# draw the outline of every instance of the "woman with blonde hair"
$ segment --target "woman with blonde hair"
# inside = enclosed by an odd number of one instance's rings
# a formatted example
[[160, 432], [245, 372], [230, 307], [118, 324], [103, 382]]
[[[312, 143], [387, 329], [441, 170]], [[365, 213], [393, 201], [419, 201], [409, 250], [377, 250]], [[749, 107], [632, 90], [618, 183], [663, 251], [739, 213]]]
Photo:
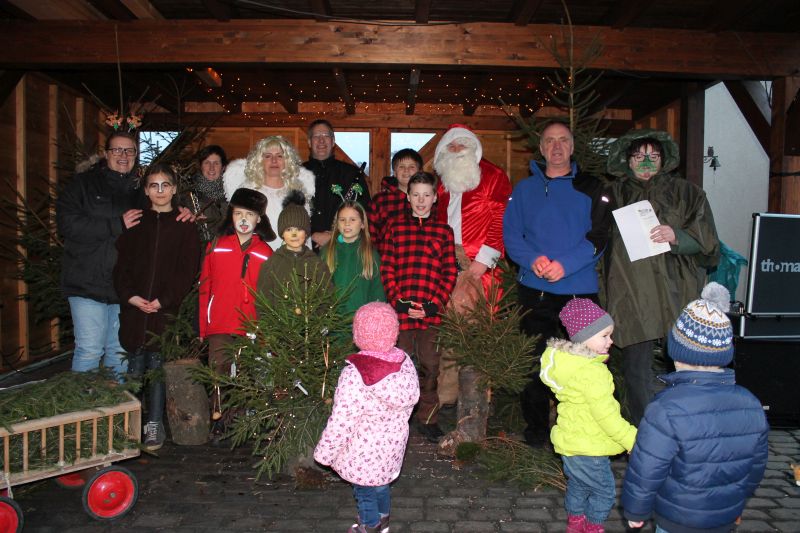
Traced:
[[[306, 199], [313, 198], [315, 190], [315, 178], [313, 173], [302, 166], [300, 159], [295, 148], [283, 136], [270, 136], [258, 141], [250, 151], [246, 159], [238, 159], [230, 162], [223, 176], [226, 194], [229, 199], [235, 190], [242, 187], [253, 189], [263, 193], [267, 198], [266, 214], [271, 226], [275, 229], [282, 207], [283, 201], [291, 190], [302, 191]], [[274, 251], [282, 244], [280, 236], [267, 243]], [[310, 199], [305, 206], [310, 214]]]

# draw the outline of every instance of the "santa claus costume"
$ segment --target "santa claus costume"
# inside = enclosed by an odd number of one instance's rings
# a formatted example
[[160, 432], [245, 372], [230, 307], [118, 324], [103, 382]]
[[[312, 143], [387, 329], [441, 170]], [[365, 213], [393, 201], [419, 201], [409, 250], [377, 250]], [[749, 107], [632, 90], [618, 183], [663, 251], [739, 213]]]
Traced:
[[[459, 253], [459, 262], [462, 269], [466, 269], [473, 260], [489, 267], [480, 279], [487, 294], [492, 278], [492, 268], [504, 254], [502, 225], [504, 212], [512, 189], [509, 177], [502, 169], [482, 157], [482, 147], [478, 137], [466, 126], [454, 123], [443, 135], [435, 150], [434, 167], [441, 180], [438, 188], [437, 219], [448, 224], [453, 228], [457, 250], [460, 244], [468, 261]], [[463, 151], [454, 154], [448, 147], [453, 140], [461, 140], [465, 146]]]

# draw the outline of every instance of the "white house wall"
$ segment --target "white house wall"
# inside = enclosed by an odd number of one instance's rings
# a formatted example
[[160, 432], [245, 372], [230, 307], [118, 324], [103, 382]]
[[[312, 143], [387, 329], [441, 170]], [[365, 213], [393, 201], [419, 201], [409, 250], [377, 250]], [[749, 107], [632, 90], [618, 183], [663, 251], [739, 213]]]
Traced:
[[[705, 164], [703, 182], [714, 216], [719, 238], [730, 247], [749, 259], [753, 212], [766, 212], [768, 204], [769, 159], [724, 84], [718, 83], [706, 91], [705, 108], [705, 147], [713, 146], [722, 166], [714, 171]], [[744, 301], [746, 292], [747, 267], [741, 272], [736, 294], [736, 300]]]

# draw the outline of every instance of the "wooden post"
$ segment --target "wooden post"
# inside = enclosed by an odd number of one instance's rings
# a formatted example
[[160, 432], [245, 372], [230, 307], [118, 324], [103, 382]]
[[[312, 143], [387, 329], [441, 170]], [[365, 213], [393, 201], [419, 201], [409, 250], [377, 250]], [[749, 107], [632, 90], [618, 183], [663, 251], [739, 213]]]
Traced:
[[774, 213], [800, 213], [800, 176], [782, 176], [781, 174], [800, 171], [800, 156], [786, 156], [786, 141], [787, 111], [800, 86], [800, 77], [785, 77], [776, 79], [772, 86], [772, 115], [769, 156], [770, 160], [770, 172], [768, 210]]
[[[59, 133], [58, 122], [60, 98], [58, 85], [50, 84], [48, 88], [49, 93], [48, 104], [48, 178], [49, 191], [55, 191], [58, 183], [58, 172], [56, 166], [58, 162], [58, 143]], [[52, 347], [56, 350], [60, 349], [59, 334], [59, 321], [56, 317], [50, 320], [50, 340]], [[48, 208], [48, 223], [52, 225], [55, 220], [55, 201], [50, 201]]]
[[374, 128], [371, 133], [371, 146], [370, 165], [369, 186], [371, 194], [375, 194], [379, 189], [382, 178], [390, 174], [391, 149], [390, 144], [391, 133], [389, 128]]
[[[27, 124], [26, 101], [26, 81], [27, 77], [23, 77], [15, 90], [15, 116], [16, 122], [15, 129], [16, 151], [15, 155], [16, 163], [16, 190], [22, 198], [26, 198], [27, 194]], [[20, 362], [28, 362], [29, 354], [28, 307], [27, 302], [21, 298], [16, 301], [17, 313], [18, 342], [21, 349]], [[26, 293], [26, 284], [20, 279], [16, 285], [16, 296]], [[18, 250], [21, 255], [26, 256], [26, 250], [19, 245]]]
[[683, 176], [700, 187], [703, 187], [703, 158], [705, 154], [704, 145], [704, 125], [705, 89], [703, 85], [696, 83], [685, 83], [682, 89], [680, 127], [680, 150], [681, 162], [679, 167]]

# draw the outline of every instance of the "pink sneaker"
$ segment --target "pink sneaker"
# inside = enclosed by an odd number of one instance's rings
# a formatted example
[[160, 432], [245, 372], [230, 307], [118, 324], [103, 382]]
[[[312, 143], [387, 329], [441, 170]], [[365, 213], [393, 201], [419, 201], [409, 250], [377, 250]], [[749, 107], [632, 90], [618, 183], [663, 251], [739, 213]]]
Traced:
[[585, 515], [568, 515], [568, 520], [567, 524], [566, 533], [583, 533], [587, 530], [585, 528], [587, 523]]
[[586, 533], [605, 533], [604, 527], [602, 523], [600, 524], [592, 523], [587, 521], [583, 530]]

